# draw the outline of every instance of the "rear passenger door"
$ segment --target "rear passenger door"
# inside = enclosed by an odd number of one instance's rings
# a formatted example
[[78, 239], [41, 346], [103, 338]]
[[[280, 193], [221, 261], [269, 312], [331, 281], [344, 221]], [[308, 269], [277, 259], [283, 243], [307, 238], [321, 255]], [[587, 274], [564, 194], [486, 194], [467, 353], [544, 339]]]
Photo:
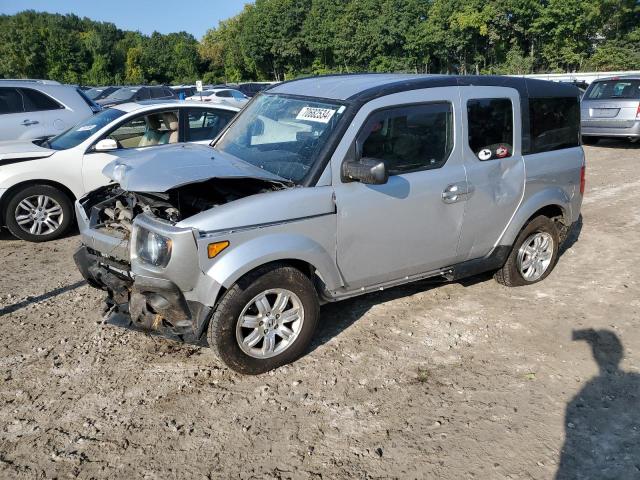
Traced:
[[188, 108], [186, 118], [185, 141], [194, 143], [209, 144], [228, 123], [235, 116], [235, 112], [221, 109]]
[[525, 172], [521, 146], [521, 122], [520, 99], [516, 90], [510, 88], [470, 86], [461, 88], [461, 97], [463, 117], [463, 153], [470, 193], [466, 206], [464, 221], [460, 244], [460, 253], [466, 255], [465, 259], [479, 258], [489, 253], [502, 235], [523, 198], [525, 181]]

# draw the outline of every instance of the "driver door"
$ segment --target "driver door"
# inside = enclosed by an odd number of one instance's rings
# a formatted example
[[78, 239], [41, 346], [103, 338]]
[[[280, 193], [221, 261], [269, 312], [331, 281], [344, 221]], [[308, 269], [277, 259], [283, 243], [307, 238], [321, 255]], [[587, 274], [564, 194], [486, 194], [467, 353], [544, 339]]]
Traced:
[[461, 146], [461, 118], [459, 108], [459, 94], [457, 86], [437, 89], [421, 90], [386, 96], [366, 104], [355, 117], [353, 124], [363, 126], [353, 139], [345, 160], [368, 157], [383, 161], [389, 174], [388, 182], [382, 185], [370, 185], [341, 178], [341, 163], [333, 167], [337, 214], [337, 263], [349, 289], [366, 287], [415, 275], [451, 265], [459, 261], [458, 244], [466, 201], [466, 175]]
[[[167, 144], [177, 143], [179, 139], [179, 111], [176, 109], [158, 112], [148, 112], [126, 120], [101, 137], [88, 149], [83, 158], [82, 167], [82, 172], [84, 187], [87, 192], [107, 184], [110, 180], [101, 173], [107, 164], [116, 159], [126, 157], [141, 151]], [[109, 138], [117, 142], [118, 148], [110, 151], [96, 151], [95, 146], [100, 140]]]

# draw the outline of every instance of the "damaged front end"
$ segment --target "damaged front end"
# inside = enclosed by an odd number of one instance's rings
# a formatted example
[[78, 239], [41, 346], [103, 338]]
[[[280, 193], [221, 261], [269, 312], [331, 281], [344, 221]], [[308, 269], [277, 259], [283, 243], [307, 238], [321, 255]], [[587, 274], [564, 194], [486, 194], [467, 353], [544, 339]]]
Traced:
[[74, 257], [79, 270], [90, 285], [106, 291], [105, 322], [161, 335], [177, 340], [198, 344], [206, 343], [204, 334], [213, 305], [203, 301], [196, 291], [215, 291], [220, 286], [212, 285], [212, 279], [205, 274], [199, 263], [198, 248], [199, 231], [192, 227], [181, 227], [179, 222], [194, 215], [247, 196], [282, 189], [284, 185], [262, 179], [246, 178], [214, 179], [180, 186], [160, 193], [134, 192], [126, 191], [114, 184], [95, 190], [76, 203], [76, 211], [83, 244]]

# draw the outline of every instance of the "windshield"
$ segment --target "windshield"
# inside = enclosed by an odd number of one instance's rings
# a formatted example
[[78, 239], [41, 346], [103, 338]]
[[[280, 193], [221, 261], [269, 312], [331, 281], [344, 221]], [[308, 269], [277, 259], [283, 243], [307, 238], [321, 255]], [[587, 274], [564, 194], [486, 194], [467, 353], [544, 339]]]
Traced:
[[606, 99], [640, 99], [640, 80], [631, 80], [617, 79], [619, 80], [598, 81], [591, 84], [585, 95], [589, 100]]
[[235, 156], [242, 160], [296, 183], [302, 180], [315, 162], [320, 151], [326, 143], [329, 136], [339, 122], [346, 107], [338, 104], [321, 102], [310, 99], [291, 98], [274, 94], [266, 95], [262, 94], [250, 104], [215, 144], [215, 148]]
[[93, 134], [116, 119], [125, 114], [122, 110], [111, 108], [102, 111], [78, 124], [59, 135], [44, 143], [43, 146], [56, 150], [63, 150], [75, 147], [91, 136]]
[[106, 97], [108, 99], [123, 100], [127, 100], [133, 97], [139, 89], [137, 88], [120, 88]]

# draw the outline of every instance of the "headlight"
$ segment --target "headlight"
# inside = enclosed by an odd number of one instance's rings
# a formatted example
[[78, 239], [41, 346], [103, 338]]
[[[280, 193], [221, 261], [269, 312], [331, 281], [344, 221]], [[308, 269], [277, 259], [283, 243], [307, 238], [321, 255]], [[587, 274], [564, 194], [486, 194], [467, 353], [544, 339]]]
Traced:
[[136, 253], [139, 258], [148, 263], [155, 266], [164, 267], [167, 265], [171, 256], [172, 244], [172, 240], [154, 232], [139, 227], [136, 238]]

